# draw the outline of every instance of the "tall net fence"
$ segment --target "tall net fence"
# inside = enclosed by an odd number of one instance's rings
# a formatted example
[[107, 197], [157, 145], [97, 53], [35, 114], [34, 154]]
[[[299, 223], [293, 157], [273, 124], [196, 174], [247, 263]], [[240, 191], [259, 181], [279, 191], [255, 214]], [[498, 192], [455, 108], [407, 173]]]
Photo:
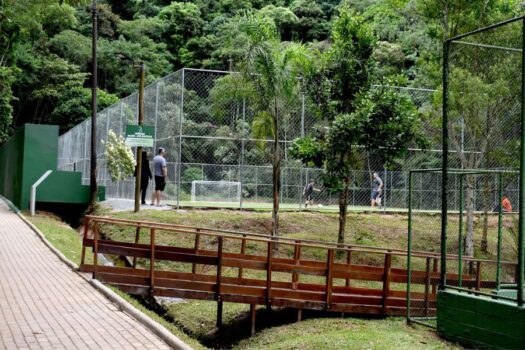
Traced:
[[[410, 176], [409, 253], [412, 259], [412, 292], [423, 292], [416, 281], [422, 278], [428, 279], [431, 291], [441, 282], [443, 288], [494, 299], [517, 300], [524, 275], [519, 271], [518, 253], [520, 188], [519, 173], [523, 115], [523, 17], [452, 38], [445, 43], [443, 97], [442, 108], [436, 108], [434, 120], [446, 128], [445, 139], [448, 148], [446, 164], [448, 175], [445, 183], [441, 170], [413, 171]], [[421, 210], [419, 187], [422, 182], [433, 182], [437, 184], [433, 189], [434, 200], [425, 205], [447, 215], [429, 215]], [[408, 298], [409, 320], [433, 326], [434, 316], [420, 311], [426, 308], [420, 301]], [[417, 249], [429, 246], [429, 242], [442, 249], [437, 259], [437, 265], [424, 268], [425, 273], [419, 272], [424, 264], [418, 258]], [[442, 207], [442, 191], [444, 185], [447, 203]], [[446, 219], [446, 230], [442, 230], [442, 218]], [[431, 301], [436, 297], [431, 293], [429, 297]]]
[[[191, 201], [192, 181], [214, 181], [239, 182], [241, 186], [240, 200], [227, 205], [248, 208], [271, 207], [272, 199], [272, 141], [256, 139], [253, 135], [252, 125], [256, 112], [249, 104], [229, 72], [192, 69], [182, 69], [146, 87], [144, 96], [145, 110], [144, 124], [155, 126], [155, 148], [164, 147], [167, 152], [168, 181], [164, 194], [166, 202], [177, 205], [222, 206], [215, 201]], [[303, 190], [310, 180], [314, 180], [319, 191], [314, 193], [314, 205], [328, 210], [337, 208], [337, 196], [322, 187], [322, 169], [305, 167], [289, 157], [288, 150], [294, 139], [309, 134], [317, 122], [311, 103], [305, 96], [300, 96], [281, 125], [281, 143], [283, 154], [280, 201], [282, 208], [300, 208], [304, 205]], [[436, 165], [440, 163], [439, 134], [429, 122], [428, 136], [435, 144], [426, 151], [411, 149], [408, 156], [400, 161], [397, 171], [385, 171], [383, 165], [377, 159], [369, 159], [364, 151], [361, 167], [353, 171], [348, 201], [353, 208], [370, 206], [371, 172], [378, 172], [384, 183], [382, 203], [385, 209], [407, 209], [408, 183], [408, 173], [402, 169]], [[121, 181], [111, 181], [104, 157], [105, 141], [109, 132], [124, 136], [127, 124], [136, 124], [138, 119], [138, 95], [134, 94], [97, 114], [97, 131], [98, 183], [106, 187], [106, 197], [132, 199], [134, 195], [134, 178]], [[58, 169], [80, 171], [85, 184], [89, 184], [91, 121], [87, 120], [60, 136]], [[409, 96], [424, 115], [428, 115], [433, 108], [435, 90], [401, 87], [391, 87]], [[151, 183], [147, 190], [151, 192], [154, 187]], [[150, 163], [153, 155], [150, 149], [149, 156]], [[422, 194], [429, 189], [421, 188]]]

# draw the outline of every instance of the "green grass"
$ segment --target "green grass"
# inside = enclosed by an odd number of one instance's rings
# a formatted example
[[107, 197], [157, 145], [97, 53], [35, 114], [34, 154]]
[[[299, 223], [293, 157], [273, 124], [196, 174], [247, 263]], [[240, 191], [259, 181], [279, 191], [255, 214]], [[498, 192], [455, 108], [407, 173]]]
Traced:
[[[78, 232], [56, 217], [48, 214], [44, 215], [40, 214], [33, 217], [29, 215], [24, 216], [35, 225], [44, 235], [49, 242], [70, 260], [78, 265], [80, 264], [82, 244], [81, 236]], [[92, 258], [88, 255], [86, 255], [88, 259]]]
[[375, 320], [368, 320], [352, 318], [323, 318], [319, 319], [309, 319], [302, 322], [264, 330], [253, 337], [242, 341], [235, 347], [239, 349], [263, 349], [267, 350], [288, 349], [314, 350], [325, 349], [458, 349], [460, 348], [450, 343], [445, 342], [437, 337], [434, 332], [418, 327], [407, 326], [404, 319], [394, 318]]

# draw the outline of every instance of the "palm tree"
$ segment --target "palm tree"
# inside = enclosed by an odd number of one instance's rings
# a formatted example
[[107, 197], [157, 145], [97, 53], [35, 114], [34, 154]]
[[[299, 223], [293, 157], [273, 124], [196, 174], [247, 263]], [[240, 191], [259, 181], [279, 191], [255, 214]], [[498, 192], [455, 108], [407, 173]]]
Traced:
[[258, 112], [254, 119], [253, 126], [253, 131], [255, 138], [265, 140], [270, 137], [272, 141], [273, 210], [272, 215], [273, 220], [272, 235], [278, 235], [279, 225], [279, 205], [281, 158], [280, 131], [284, 119], [288, 117], [294, 102], [298, 101], [300, 90], [300, 76], [302, 72], [310, 63], [306, 47], [302, 44], [286, 42], [281, 42], [274, 22], [270, 19], [257, 14], [247, 13], [237, 18], [236, 24], [237, 36], [240, 32], [244, 37], [246, 53], [239, 67], [244, 81], [255, 91], [255, 107]]

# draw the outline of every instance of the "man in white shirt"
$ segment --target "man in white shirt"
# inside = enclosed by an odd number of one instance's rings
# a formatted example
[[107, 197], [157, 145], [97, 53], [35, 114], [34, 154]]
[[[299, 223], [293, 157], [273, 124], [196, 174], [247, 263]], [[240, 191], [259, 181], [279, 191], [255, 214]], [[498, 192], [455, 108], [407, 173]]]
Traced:
[[165, 148], [159, 147], [157, 155], [153, 158], [154, 164], [155, 186], [155, 190], [153, 194], [152, 199], [151, 205], [155, 205], [155, 198], [156, 200], [156, 205], [160, 207], [160, 202], [161, 192], [165, 190], [167, 175], [167, 163], [164, 157], [165, 153]]

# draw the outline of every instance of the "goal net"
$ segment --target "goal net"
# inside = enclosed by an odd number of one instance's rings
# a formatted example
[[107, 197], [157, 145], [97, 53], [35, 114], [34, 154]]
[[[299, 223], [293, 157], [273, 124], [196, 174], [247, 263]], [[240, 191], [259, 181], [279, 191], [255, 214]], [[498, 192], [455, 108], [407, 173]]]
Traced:
[[210, 181], [196, 180], [192, 181], [191, 196], [191, 202], [240, 202], [241, 196], [241, 182], [214, 181]]

